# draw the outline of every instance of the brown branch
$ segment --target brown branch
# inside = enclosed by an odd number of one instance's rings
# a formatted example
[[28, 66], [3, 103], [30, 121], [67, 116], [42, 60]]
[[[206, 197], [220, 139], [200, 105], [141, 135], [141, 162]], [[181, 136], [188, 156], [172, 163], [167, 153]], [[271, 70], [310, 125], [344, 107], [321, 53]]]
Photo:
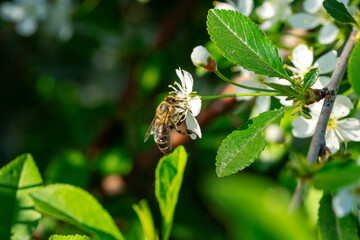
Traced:
[[[316, 163], [319, 156], [324, 149], [326, 145], [325, 140], [325, 135], [328, 122], [339, 87], [341, 81], [345, 73], [349, 58], [352, 51], [357, 41], [355, 37], [357, 31], [353, 30], [350, 35], [342, 52], [339, 59], [327, 88], [331, 94], [324, 98], [324, 102], [316, 128], [309, 149], [307, 156], [307, 160], [309, 164]], [[303, 186], [303, 184], [300, 179], [299, 182], [291, 201], [290, 207], [290, 211], [294, 211], [301, 205], [303, 201], [303, 197], [301, 193]]]

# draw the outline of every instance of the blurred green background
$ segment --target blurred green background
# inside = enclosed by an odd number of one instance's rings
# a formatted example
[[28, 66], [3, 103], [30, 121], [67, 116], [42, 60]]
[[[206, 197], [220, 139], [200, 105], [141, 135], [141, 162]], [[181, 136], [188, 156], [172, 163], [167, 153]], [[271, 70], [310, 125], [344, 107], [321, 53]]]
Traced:
[[[22, 153], [30, 152], [43, 174], [45, 183], [68, 183], [82, 187], [97, 197], [114, 218], [127, 239], [142, 239], [140, 224], [131, 206], [144, 197], [148, 200], [158, 228], [160, 223], [160, 216], [154, 193], [154, 174], [156, 164], [161, 155], [152, 139], [143, 144], [143, 139], [158, 104], [169, 91], [168, 85], [177, 80], [175, 69], [179, 67], [192, 73], [194, 78], [194, 89], [203, 95], [211, 95], [220, 91], [226, 85], [215, 76], [195, 69], [190, 60], [190, 53], [195, 46], [208, 44], [209, 38], [206, 29], [206, 12], [213, 7], [212, 1], [202, 0], [163, 1], [159, 0], [139, 1], [121, 0], [87, 0], [73, 2], [68, 14], [73, 30], [72, 36], [65, 40], [50, 34], [44, 26], [47, 20], [40, 21], [38, 30], [31, 37], [21, 37], [15, 31], [15, 24], [0, 20], [0, 74], [1, 78], [0, 99], [0, 165], [2, 166]], [[251, 166], [237, 177], [217, 179], [215, 172], [216, 151], [225, 137], [247, 119], [252, 102], [235, 104], [222, 115], [212, 119], [202, 128], [203, 138], [185, 144], [189, 157], [175, 217], [172, 239], [311, 239], [314, 227], [314, 220], [304, 221], [309, 213], [291, 217], [286, 215], [286, 208], [291, 195], [287, 189], [293, 189], [295, 183], [285, 163], [289, 155], [277, 145], [272, 148], [275, 153]], [[44, 216], [34, 236], [37, 239], [47, 239], [50, 234], [63, 234], [80, 233], [78, 229]], [[230, 64], [222, 59], [218, 59], [219, 68], [223, 68], [224, 74], [230, 76]], [[308, 140], [300, 140], [296, 146], [308, 146]], [[280, 106], [276, 99], [272, 106]], [[268, 176], [259, 178], [259, 174]]]

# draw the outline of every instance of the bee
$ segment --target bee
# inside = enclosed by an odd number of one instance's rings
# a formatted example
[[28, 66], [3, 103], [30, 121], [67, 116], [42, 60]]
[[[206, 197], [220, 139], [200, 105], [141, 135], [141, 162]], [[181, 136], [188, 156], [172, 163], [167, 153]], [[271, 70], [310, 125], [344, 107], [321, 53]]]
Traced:
[[150, 125], [146, 133], [144, 140], [145, 143], [149, 137], [152, 133], [154, 136], [154, 140], [157, 145], [162, 153], [167, 154], [171, 151], [172, 147], [171, 141], [170, 134], [171, 129], [175, 129], [179, 133], [183, 135], [189, 135], [195, 133], [188, 129], [178, 129], [182, 124], [184, 119], [185, 109], [182, 104], [182, 100], [177, 99], [175, 96], [170, 95], [165, 98], [157, 107], [155, 116]]

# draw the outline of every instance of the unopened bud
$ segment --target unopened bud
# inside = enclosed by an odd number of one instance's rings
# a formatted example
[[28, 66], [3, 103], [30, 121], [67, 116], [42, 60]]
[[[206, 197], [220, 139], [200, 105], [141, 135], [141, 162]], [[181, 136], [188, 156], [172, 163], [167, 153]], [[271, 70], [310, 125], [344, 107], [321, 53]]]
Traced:
[[265, 138], [267, 142], [272, 143], [283, 143], [285, 139], [283, 130], [282, 129], [280, 126], [273, 124], [271, 124], [265, 131]]
[[198, 46], [194, 48], [191, 54], [191, 59], [193, 63], [196, 67], [202, 67], [206, 70], [208, 71], [212, 71], [212, 72], [217, 70], [217, 66], [215, 61], [211, 56], [209, 52], [205, 47], [201, 46]]

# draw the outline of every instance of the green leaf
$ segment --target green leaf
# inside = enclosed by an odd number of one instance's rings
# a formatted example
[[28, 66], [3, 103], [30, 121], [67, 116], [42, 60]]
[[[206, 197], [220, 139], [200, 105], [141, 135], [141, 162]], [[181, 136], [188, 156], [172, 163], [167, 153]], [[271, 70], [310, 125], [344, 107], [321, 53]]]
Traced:
[[32, 239], [32, 235], [36, 227], [41, 216], [41, 214], [34, 209], [32, 200], [29, 195], [29, 193], [42, 187], [42, 178], [32, 156], [29, 154], [23, 154], [8, 164], [0, 170], [0, 197], [1, 201], [0, 208], [0, 239]]
[[133, 205], [133, 208], [137, 214], [141, 223], [144, 234], [147, 240], [156, 240], [158, 239], [152, 215], [147, 202], [146, 200], [141, 200], [138, 205], [136, 204]]
[[50, 236], [49, 240], [89, 240], [91, 239], [86, 236], [76, 235], [66, 235], [68, 236], [60, 235], [53, 235], [51, 236]]
[[320, 171], [313, 176], [313, 183], [314, 187], [318, 189], [322, 189], [326, 191], [334, 190], [339, 188], [350, 184], [356, 181], [360, 178], [360, 167], [356, 163], [352, 161], [348, 162], [341, 162], [336, 161], [330, 162], [325, 165]]
[[201, 190], [205, 192], [203, 200], [206, 206], [212, 210], [213, 214], [225, 227], [227, 231], [226, 236], [232, 236], [232, 239], [275, 240], [315, 240], [315, 235], [313, 229], [309, 227], [308, 220], [301, 213], [289, 214], [288, 209], [290, 199], [288, 191], [282, 187], [277, 185], [269, 179], [263, 178], [258, 175], [252, 175], [245, 173], [234, 175], [225, 178], [217, 178], [212, 175], [204, 179]]
[[264, 35], [262, 31], [248, 18], [244, 16], [239, 12], [235, 11], [213, 9], [209, 11], [207, 23], [208, 29], [211, 39], [215, 44], [223, 53], [226, 58], [234, 63], [243, 67], [248, 70], [254, 71], [255, 73], [272, 77], [277, 77], [287, 79], [291, 79], [283, 66], [282, 61], [278, 54], [278, 48], [272, 43], [270, 39]]
[[319, 76], [319, 72], [318, 68], [312, 68], [305, 74], [303, 82], [303, 86], [304, 90], [308, 89], [309, 88], [318, 80]]
[[94, 197], [84, 190], [80, 188], [65, 184], [52, 184], [40, 190], [35, 191], [30, 194], [34, 201], [36, 207], [39, 211], [71, 224], [75, 225], [86, 232], [92, 234], [99, 239], [107, 239], [111, 240], [120, 239], [124, 239], [115, 223], [109, 214], [99, 203]]
[[352, 23], [357, 25], [357, 23], [356, 21], [348, 11], [345, 7], [343, 3], [339, 2], [336, 0], [325, 0], [323, 3], [323, 5], [327, 12], [336, 20], [343, 23]]
[[175, 209], [178, 199], [179, 192], [181, 187], [183, 176], [187, 161], [187, 154], [185, 148], [182, 146], [178, 146], [172, 153], [161, 158], [157, 166], [155, 176], [155, 194], [160, 207], [160, 211], [162, 216], [163, 221], [162, 228], [162, 239], [166, 240], [169, 239], [173, 221]]
[[276, 90], [282, 95], [294, 97], [300, 96], [301, 94], [299, 93], [290, 86], [288, 85], [284, 85], [273, 83], [264, 83], [267, 85], [272, 88]]
[[349, 79], [353, 88], [355, 93], [360, 97], [360, 70], [359, 66], [360, 58], [360, 41], [358, 41], [353, 50], [350, 56], [348, 67], [348, 73]]
[[320, 206], [318, 216], [318, 232], [320, 240], [355, 240], [359, 239], [357, 232], [358, 231], [357, 227], [357, 223], [351, 215], [351, 214], [344, 217], [340, 219], [336, 217], [332, 209], [332, 197], [328, 194], [324, 194], [320, 202]]
[[238, 129], [229, 134], [225, 140], [222, 143], [218, 151], [216, 159], [216, 172], [219, 177], [223, 177], [237, 172], [252, 164], [264, 149], [266, 145], [266, 141], [264, 138], [264, 133], [267, 127], [271, 124], [275, 124], [279, 123], [281, 119], [289, 108], [281, 108], [281, 109], [265, 112], [256, 117], [249, 120]]

